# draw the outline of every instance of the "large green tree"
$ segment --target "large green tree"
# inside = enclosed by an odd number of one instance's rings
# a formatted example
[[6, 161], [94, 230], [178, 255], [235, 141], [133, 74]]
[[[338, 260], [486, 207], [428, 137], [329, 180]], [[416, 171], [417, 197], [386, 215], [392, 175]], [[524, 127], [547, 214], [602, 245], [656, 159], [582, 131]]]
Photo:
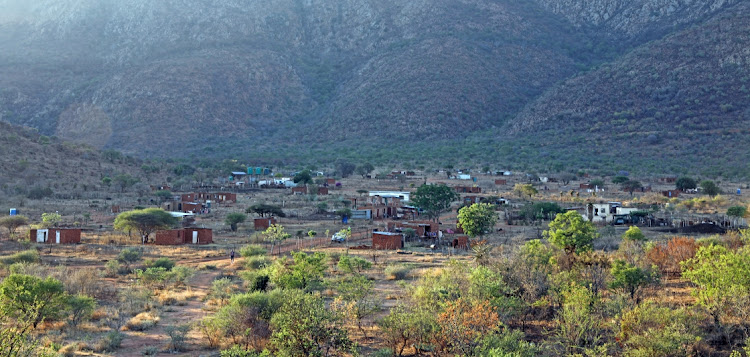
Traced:
[[135, 231], [139, 233], [143, 244], [147, 243], [150, 234], [157, 230], [170, 228], [177, 224], [178, 219], [162, 209], [156, 208], [147, 208], [147, 209], [127, 211], [119, 214], [114, 221], [114, 228], [126, 232]]
[[715, 196], [721, 193], [721, 190], [718, 185], [716, 185], [713, 181], [707, 180], [705, 180], [700, 182], [700, 186], [702, 189], [704, 194], [711, 196]]
[[459, 223], [464, 232], [471, 237], [483, 236], [487, 232], [493, 229], [494, 226], [497, 221], [497, 214], [491, 204], [483, 203], [479, 203], [461, 208], [458, 213], [458, 217]]
[[34, 328], [44, 319], [59, 316], [65, 309], [67, 305], [67, 296], [64, 290], [63, 284], [58, 280], [51, 277], [44, 280], [35, 276], [20, 274], [11, 274], [0, 283], [0, 310], [2, 313], [16, 318], [25, 317], [29, 318], [32, 323]]
[[635, 180], [627, 180], [621, 184], [621, 187], [632, 195], [633, 195], [633, 192], [642, 188], [642, 184], [639, 181]]
[[538, 193], [538, 191], [533, 185], [529, 184], [527, 184], [517, 183], [514, 187], [513, 191], [521, 197], [525, 196], [529, 196], [529, 198], [530, 198]]
[[591, 249], [593, 240], [598, 236], [597, 230], [591, 222], [585, 221], [581, 215], [575, 211], [570, 211], [556, 215], [556, 219], [549, 223], [549, 229], [543, 232], [544, 236], [555, 246], [564, 250], [567, 254], [579, 253]]
[[676, 181], [675, 185], [678, 190], [684, 191], [697, 188], [697, 183], [693, 178], [687, 177], [681, 177], [676, 180]]
[[233, 231], [237, 231], [237, 225], [246, 221], [247, 217], [245, 214], [234, 212], [233, 213], [229, 213], [225, 218], [225, 223], [230, 226], [231, 230]]
[[367, 174], [368, 175], [375, 170], [374, 166], [370, 163], [366, 163], [356, 167], [355, 171], [357, 174], [362, 176], [362, 178], [366, 178]]
[[299, 184], [305, 185], [306, 186], [313, 183], [313, 178], [312, 173], [311, 171], [306, 169], [297, 173], [293, 178], [293, 182]]
[[415, 206], [424, 210], [426, 215], [432, 219], [437, 220], [442, 212], [449, 210], [452, 203], [461, 197], [455, 192], [455, 190], [445, 185], [441, 184], [442, 185], [421, 185], [411, 197], [411, 201]]
[[271, 337], [271, 346], [275, 349], [278, 356], [320, 356], [347, 355], [354, 351], [354, 345], [350, 339], [339, 315], [326, 309], [325, 302], [317, 295], [304, 293], [298, 290], [290, 290], [286, 296], [286, 300], [277, 313], [272, 316], [271, 323], [274, 332]]

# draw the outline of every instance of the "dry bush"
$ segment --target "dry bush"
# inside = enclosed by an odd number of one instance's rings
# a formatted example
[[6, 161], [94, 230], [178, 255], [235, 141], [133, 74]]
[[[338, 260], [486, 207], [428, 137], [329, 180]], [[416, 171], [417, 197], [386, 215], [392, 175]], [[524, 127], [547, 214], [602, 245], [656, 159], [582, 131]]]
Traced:
[[124, 327], [124, 330], [135, 331], [144, 331], [149, 329], [155, 326], [159, 322], [160, 318], [155, 313], [149, 312], [142, 312], [132, 318], [128, 320]]
[[172, 290], [167, 290], [161, 292], [156, 298], [157, 302], [162, 305], [170, 305], [185, 306], [189, 300], [194, 299], [198, 294], [192, 291], [182, 291], [180, 292]]
[[680, 275], [681, 270], [680, 263], [695, 256], [697, 245], [695, 239], [684, 237], [674, 237], [665, 243], [656, 244], [646, 251], [646, 257], [648, 261], [657, 266], [660, 270], [662, 274], [667, 274]]

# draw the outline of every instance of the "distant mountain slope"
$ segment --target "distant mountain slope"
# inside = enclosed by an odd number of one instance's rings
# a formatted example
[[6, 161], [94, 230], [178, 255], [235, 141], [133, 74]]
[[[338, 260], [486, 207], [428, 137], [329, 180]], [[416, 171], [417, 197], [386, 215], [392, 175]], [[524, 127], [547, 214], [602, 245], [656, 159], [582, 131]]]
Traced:
[[0, 0], [0, 119], [39, 128], [42, 133], [141, 155], [220, 154], [230, 148], [271, 148], [284, 144], [336, 139], [344, 128], [348, 135], [370, 141], [373, 128], [399, 139], [427, 139], [469, 134], [474, 130], [499, 125], [549, 86], [598, 61], [596, 51], [583, 48], [596, 40], [578, 33], [565, 19], [547, 12], [534, 3], [505, 0], [418, 0], [406, 2], [392, 0], [314, 1], [167, 0], [163, 1], [67, 0]]
[[612, 63], [567, 81], [544, 94], [520, 113], [506, 128], [512, 137], [532, 137], [541, 143], [550, 143], [549, 152], [552, 147], [566, 148], [568, 156], [573, 152], [589, 159], [614, 160], [623, 165], [649, 162], [655, 170], [669, 168], [675, 171], [704, 168], [716, 173], [748, 174], [750, 119], [750, 32], [750, 4], [745, 2], [737, 5], [706, 22], [640, 48]]
[[[149, 174], [144, 172], [139, 161], [135, 159], [121, 156], [114, 152], [103, 153], [87, 146], [65, 142], [57, 138], [40, 135], [36, 130], [16, 126], [0, 121], [0, 192], [2, 196], [0, 203], [5, 203], [9, 197], [18, 195], [25, 196], [34, 190], [50, 189], [47, 193], [64, 197], [91, 197], [92, 193], [115, 189], [116, 183], [110, 188], [103, 185], [101, 179], [106, 176], [111, 178], [121, 174], [130, 176], [140, 180], [136, 188], [149, 184]], [[162, 182], [162, 178], [155, 178], [156, 182]]]
[[[653, 129], [647, 135], [681, 125], [689, 135], [700, 131], [699, 113], [721, 121], [736, 117], [745, 105], [719, 93], [697, 92], [696, 88], [713, 87], [741, 90], [733, 84], [744, 70], [726, 65], [720, 72], [711, 70], [711, 61], [725, 65], [719, 54], [738, 55], [746, 40], [732, 27], [703, 25], [712, 16], [726, 17], [747, 6], [739, 0], [682, 1], [678, 0], [413, 0], [360, 0], [344, 1], [322, 0], [161, 0], [0, 0], [0, 120], [38, 128], [39, 133], [141, 156], [250, 156], [253, 160], [334, 159], [339, 156], [388, 159], [408, 145], [408, 155], [433, 158], [445, 154], [452, 157], [527, 160], [534, 164], [554, 161], [555, 151], [534, 148], [537, 133], [523, 128], [559, 128], [545, 123], [551, 116], [586, 120], [591, 108], [575, 106], [594, 103], [604, 108], [596, 114], [604, 122], [594, 130], [622, 132], [622, 115], [644, 121], [630, 126]], [[663, 44], [685, 35], [688, 42], [663, 49], [653, 43], [638, 49], [643, 43], [694, 24], [706, 33], [672, 36]], [[715, 38], [737, 42], [737, 50], [715, 50], [708, 45]], [[683, 101], [687, 99], [733, 105], [717, 111]], [[648, 96], [663, 97], [652, 114], [641, 115]], [[619, 73], [629, 63], [633, 63], [631, 83]], [[702, 62], [710, 76], [690, 66]], [[606, 62], [613, 64], [587, 73], [591, 67]], [[638, 86], [627, 90], [616, 87], [625, 82]], [[683, 117], [662, 125], [669, 115]], [[486, 146], [498, 148], [494, 153], [481, 152]], [[618, 122], [603, 115], [618, 112]], [[604, 76], [605, 68], [611, 68], [613, 78]], [[521, 145], [523, 153], [511, 153]], [[662, 74], [657, 68], [676, 72]]]
[[621, 38], [630, 39], [658, 38], [682, 26], [703, 21], [707, 17], [730, 5], [741, 2], [740, 0], [574, 0], [537, 0], [543, 7], [557, 14], [561, 14], [577, 27], [606, 32], [611, 35]]

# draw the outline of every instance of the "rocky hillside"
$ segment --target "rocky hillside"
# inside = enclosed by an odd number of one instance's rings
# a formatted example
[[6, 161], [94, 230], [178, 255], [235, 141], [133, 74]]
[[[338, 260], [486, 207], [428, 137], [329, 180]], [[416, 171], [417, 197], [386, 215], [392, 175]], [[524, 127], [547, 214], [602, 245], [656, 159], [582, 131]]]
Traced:
[[103, 185], [102, 177], [114, 178], [119, 176], [137, 179], [138, 183], [132, 182], [126, 187], [128, 192], [150, 192], [147, 183], [161, 183], [164, 177], [158, 173], [161, 168], [144, 166], [137, 160], [112, 151], [102, 152], [88, 146], [66, 142], [54, 137], [40, 135], [37, 130], [10, 125], [0, 121], [0, 206], [5, 207], [5, 203], [21, 204], [26, 197], [35, 199], [51, 197], [103, 198], [109, 191], [119, 191], [116, 179], [109, 186]]
[[553, 148], [567, 147], [568, 160], [576, 156], [593, 161], [616, 162], [624, 167], [645, 163], [653, 170], [666, 169], [676, 172], [703, 169], [718, 175], [748, 175], [747, 162], [750, 156], [746, 150], [750, 128], [750, 15], [750, 3], [741, 3], [700, 25], [695, 26], [644, 46], [611, 63], [567, 81], [547, 92], [521, 112], [506, 128], [512, 137], [535, 137], [548, 144], [542, 151], [559, 152]]
[[[671, 0], [542, 0], [526, 1], [504, 0], [354, 0], [345, 2], [326, 0], [210, 0], [117, 1], [113, 0], [0, 0], [0, 120], [38, 128], [40, 133], [142, 156], [219, 156], [244, 155], [250, 159], [330, 159], [340, 155], [381, 159], [399, 155], [401, 141], [412, 145], [411, 155], [455, 154], [455, 145], [474, 147], [485, 139], [504, 148], [534, 137], [504, 137], [506, 127], [526, 135], [522, 128], [545, 120], [528, 113], [538, 104], [540, 112], [555, 111], [542, 103], [563, 88], [555, 85], [569, 79], [567, 86], [595, 77], [589, 69], [611, 61], [608, 68], [660, 50], [652, 44], [640, 49], [639, 45], [689, 26], [700, 26], [713, 16], [729, 16], [738, 0], [685, 1]], [[671, 83], [683, 90], [683, 86], [708, 85], [703, 79], [684, 82], [678, 77]], [[461, 149], [460, 156], [473, 157], [478, 153]], [[588, 90], [599, 90], [594, 83]]]

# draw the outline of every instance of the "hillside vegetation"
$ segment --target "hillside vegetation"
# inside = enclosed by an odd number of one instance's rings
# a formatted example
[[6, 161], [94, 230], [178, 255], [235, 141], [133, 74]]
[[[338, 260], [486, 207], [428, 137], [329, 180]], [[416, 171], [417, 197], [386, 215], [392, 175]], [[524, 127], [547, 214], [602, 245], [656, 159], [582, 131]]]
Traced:
[[[511, 165], [547, 166], [560, 164], [590, 167], [590, 150], [568, 150], [568, 142], [538, 136], [538, 130], [520, 130], [560, 114], [599, 111], [592, 107], [568, 109], [553, 97], [590, 98], [575, 102], [586, 106], [629, 100], [635, 101], [600, 109], [609, 114], [621, 113], [616, 120], [637, 128], [681, 126], [688, 135], [703, 135], [706, 119], [730, 122], [743, 112], [742, 105], [721, 95], [734, 96], [743, 73], [745, 5], [736, 0], [689, 2], [670, 0], [619, 0], [513, 1], [509, 0], [327, 1], [144, 1], [44, 0], [40, 1], [0, 0], [0, 120], [36, 128], [44, 134], [143, 157], [241, 157], [260, 162], [327, 161], [343, 156], [383, 162], [389, 160], [505, 160]], [[625, 134], [620, 125], [607, 119], [597, 130], [604, 143], [623, 142], [607, 133]], [[648, 152], [658, 159], [671, 159], [691, 153], [678, 148], [663, 156], [660, 149]], [[626, 77], [637, 88], [623, 95], [615, 90]], [[618, 146], [606, 155], [631, 155]], [[535, 144], [541, 140], [557, 146], [542, 150]], [[653, 149], [668, 141], [658, 134]], [[566, 131], [580, 131], [562, 118]], [[409, 152], [402, 151], [399, 142], [409, 143]], [[639, 107], [644, 100], [660, 102]]]

